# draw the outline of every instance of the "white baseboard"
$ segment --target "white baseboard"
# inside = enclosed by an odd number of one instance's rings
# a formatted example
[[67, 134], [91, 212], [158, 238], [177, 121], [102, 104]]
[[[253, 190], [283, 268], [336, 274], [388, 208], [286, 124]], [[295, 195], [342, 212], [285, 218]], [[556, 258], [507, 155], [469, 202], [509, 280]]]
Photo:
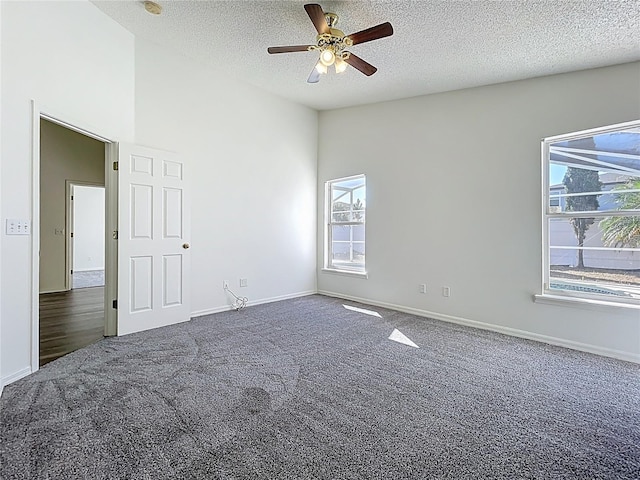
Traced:
[[[253, 306], [263, 304], [271, 303], [279, 301], [313, 295], [319, 292], [315, 290], [309, 290], [280, 296], [272, 297], [247, 302], [247, 306]], [[191, 312], [191, 318], [199, 317], [232, 310], [234, 309], [229, 305], [223, 305], [225, 306], [215, 307], [208, 309]]]
[[0, 395], [4, 387], [18, 380], [27, 376], [32, 373], [31, 368], [27, 367], [12, 374], [2, 378], [0, 381]]
[[328, 296], [362, 303], [429, 318], [491, 331], [525, 339], [536, 341], [548, 344], [572, 349], [640, 364], [640, 354], [629, 352], [616, 350], [549, 336], [512, 328], [491, 324], [454, 316], [383, 302], [376, 301], [371, 299], [356, 297], [328, 291], [319, 290], [317, 293]]
[[190, 318], [193, 319], [198, 317], [203, 316], [214, 314], [226, 311], [232, 310], [232, 307], [228, 305], [224, 305], [226, 306], [215, 307], [207, 309], [195, 311], [190, 314]]
[[52, 290], [42, 290], [37, 293], [42, 294], [57, 293], [67, 292], [70, 290], [64, 289], [54, 289]]

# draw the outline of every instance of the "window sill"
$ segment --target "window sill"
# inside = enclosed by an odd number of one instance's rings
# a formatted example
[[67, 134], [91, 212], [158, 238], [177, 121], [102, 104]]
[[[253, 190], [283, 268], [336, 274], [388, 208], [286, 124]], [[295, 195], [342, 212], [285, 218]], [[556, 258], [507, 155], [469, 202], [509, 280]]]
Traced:
[[536, 294], [534, 297], [534, 302], [539, 303], [553, 305], [558, 305], [572, 307], [583, 308], [591, 310], [609, 310], [613, 308], [629, 310], [640, 310], [640, 305], [634, 304], [629, 304], [600, 300], [549, 294]]
[[321, 271], [323, 273], [327, 273], [347, 276], [368, 279], [368, 272], [360, 272], [354, 271], [344, 270], [329, 268], [322, 268]]

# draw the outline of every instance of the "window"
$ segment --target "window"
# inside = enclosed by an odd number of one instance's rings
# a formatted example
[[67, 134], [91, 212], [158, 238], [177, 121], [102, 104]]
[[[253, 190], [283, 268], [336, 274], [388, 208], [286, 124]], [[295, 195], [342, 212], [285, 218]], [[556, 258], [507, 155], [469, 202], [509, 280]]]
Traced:
[[326, 183], [327, 223], [325, 258], [325, 268], [351, 272], [365, 273], [365, 222], [366, 200], [366, 182], [364, 174], [351, 177], [333, 180]]
[[544, 293], [549, 294], [634, 305], [640, 305], [640, 121], [543, 139], [544, 203]]

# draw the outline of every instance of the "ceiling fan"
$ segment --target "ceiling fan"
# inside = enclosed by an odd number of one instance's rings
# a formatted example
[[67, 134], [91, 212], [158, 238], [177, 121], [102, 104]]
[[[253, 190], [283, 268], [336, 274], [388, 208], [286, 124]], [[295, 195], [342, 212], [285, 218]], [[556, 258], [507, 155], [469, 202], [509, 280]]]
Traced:
[[315, 44], [309, 45], [270, 47], [266, 50], [271, 54], [312, 51], [320, 51], [319, 60], [308, 78], [307, 83], [318, 83], [321, 74], [327, 73], [328, 69], [331, 65], [335, 66], [336, 73], [343, 73], [349, 64], [367, 76], [373, 75], [378, 69], [346, 49], [354, 45], [390, 36], [394, 33], [392, 25], [388, 22], [352, 34], [346, 35], [335, 27], [339, 18], [335, 13], [325, 12], [319, 4], [305, 4], [304, 8], [314, 25], [318, 33]]

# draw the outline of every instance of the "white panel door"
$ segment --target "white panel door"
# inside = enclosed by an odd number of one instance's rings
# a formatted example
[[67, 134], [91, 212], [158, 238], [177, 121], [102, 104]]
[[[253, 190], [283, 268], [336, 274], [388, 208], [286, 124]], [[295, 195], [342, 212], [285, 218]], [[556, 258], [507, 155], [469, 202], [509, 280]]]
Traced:
[[127, 144], [118, 144], [118, 271], [117, 334], [121, 335], [186, 321], [190, 316], [189, 268], [190, 264], [189, 235], [190, 235], [188, 193], [185, 188], [183, 163], [173, 153]]

